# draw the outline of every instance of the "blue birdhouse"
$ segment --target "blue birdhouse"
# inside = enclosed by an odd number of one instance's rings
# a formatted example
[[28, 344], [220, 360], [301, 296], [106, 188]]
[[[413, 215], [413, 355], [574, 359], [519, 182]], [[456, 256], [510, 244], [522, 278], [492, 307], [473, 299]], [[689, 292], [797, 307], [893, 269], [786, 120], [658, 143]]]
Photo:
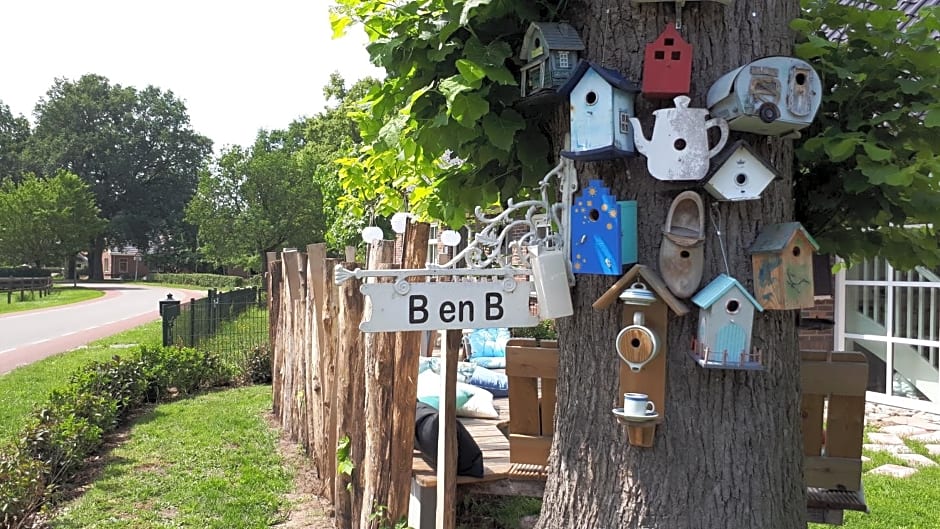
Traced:
[[580, 60], [580, 54], [586, 49], [575, 29], [567, 23], [533, 22], [529, 27], [524, 37], [519, 59], [524, 63], [521, 69], [521, 77], [520, 88], [522, 97], [530, 97], [546, 92], [552, 94], [569, 80]]
[[705, 99], [712, 117], [725, 118], [731, 130], [774, 136], [788, 135], [799, 136], [798, 131], [808, 126], [813, 120], [821, 103], [822, 89], [820, 77], [808, 63], [796, 58], [781, 56], [772, 56], [753, 61], [722, 76], [710, 88]]
[[754, 310], [763, 311], [762, 307], [746, 289], [735, 279], [725, 274], [721, 274], [693, 297], [692, 302], [700, 308], [698, 329], [691, 353], [693, 357], [702, 367], [711, 368], [765, 370], [762, 354], [759, 349], [752, 350], [751, 343]]
[[589, 161], [603, 160], [635, 156], [634, 136], [629, 118], [635, 116], [634, 107], [635, 98], [640, 89], [638, 83], [628, 80], [616, 71], [601, 67], [583, 59], [567, 83], [559, 90], [559, 94], [570, 99], [570, 150], [562, 151], [561, 155], [568, 158]]
[[619, 201], [620, 211], [621, 243], [621, 249], [622, 263], [625, 265], [638, 262], [638, 252], [637, 201]]
[[621, 209], [615, 198], [603, 184], [601, 180], [592, 180], [579, 196], [575, 197], [571, 210], [571, 253], [572, 269], [575, 274], [589, 274], [620, 275], [622, 271]]

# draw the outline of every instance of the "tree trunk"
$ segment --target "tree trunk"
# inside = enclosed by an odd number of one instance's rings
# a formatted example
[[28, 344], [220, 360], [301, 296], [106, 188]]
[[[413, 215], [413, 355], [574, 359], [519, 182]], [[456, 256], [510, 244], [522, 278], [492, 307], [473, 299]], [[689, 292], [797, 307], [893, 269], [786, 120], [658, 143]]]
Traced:
[[97, 237], [92, 240], [91, 250], [88, 256], [88, 275], [89, 281], [103, 281], [102, 255], [105, 248], [104, 238]]
[[[652, 449], [629, 446], [626, 430], [609, 411], [623, 401], [618, 389], [619, 360], [613, 343], [622, 324], [619, 305], [600, 313], [590, 305], [615, 281], [615, 276], [579, 275], [574, 290], [575, 316], [558, 320], [560, 359], [555, 430], [550, 469], [539, 528], [765, 529], [805, 527], [805, 489], [803, 485], [799, 406], [799, 357], [794, 312], [767, 311], [755, 317], [754, 343], [765, 351], [767, 372], [702, 369], [687, 353], [697, 326], [698, 310], [683, 317], [669, 316], [666, 395], [664, 422], [657, 427]], [[618, 199], [638, 201], [639, 262], [658, 270], [658, 253], [668, 208], [678, 192], [691, 188], [702, 194], [707, 209], [704, 286], [725, 269], [714, 220], [719, 219], [731, 275], [753, 292], [751, 264], [748, 249], [763, 225], [792, 220], [792, 141], [734, 132], [728, 143], [743, 137], [784, 176], [770, 185], [757, 201], [714, 203], [698, 182], [670, 183], [657, 181], [648, 174], [645, 159], [577, 164], [582, 189], [590, 179], [602, 179]], [[758, 57], [790, 54], [793, 38], [787, 23], [799, 13], [797, 0], [773, 2], [735, 2], [727, 6], [713, 2], [688, 2], [682, 10], [682, 37], [694, 47], [691, 107], [704, 107], [707, 89], [719, 76]], [[587, 58], [639, 80], [644, 50], [676, 18], [673, 3], [633, 3], [628, 0], [604, 1], [572, 0], [565, 12], [587, 45]], [[653, 127], [653, 109], [673, 106], [672, 101], [655, 102], [638, 96], [636, 109], [648, 138]], [[569, 127], [567, 111], [557, 115], [554, 134], [558, 146]]]

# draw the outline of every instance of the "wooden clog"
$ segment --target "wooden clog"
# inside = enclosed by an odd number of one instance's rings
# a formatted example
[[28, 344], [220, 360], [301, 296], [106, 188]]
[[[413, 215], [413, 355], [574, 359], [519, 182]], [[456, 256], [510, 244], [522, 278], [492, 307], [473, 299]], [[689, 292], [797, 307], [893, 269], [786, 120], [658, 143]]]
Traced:
[[671, 292], [681, 298], [688, 298], [696, 292], [701, 282], [704, 269], [704, 257], [703, 244], [705, 237], [705, 221], [704, 206], [700, 195], [693, 191], [684, 191], [674, 199], [668, 213], [664, 230], [664, 237], [660, 248], [659, 259], [660, 274]]

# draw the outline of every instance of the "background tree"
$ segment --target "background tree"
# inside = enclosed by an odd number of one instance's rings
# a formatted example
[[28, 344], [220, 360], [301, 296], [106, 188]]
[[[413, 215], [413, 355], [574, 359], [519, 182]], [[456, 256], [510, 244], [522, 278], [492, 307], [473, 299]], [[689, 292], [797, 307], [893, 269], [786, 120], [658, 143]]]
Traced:
[[[595, 312], [590, 305], [613, 283], [610, 277], [581, 275], [573, 292], [575, 315], [558, 320], [560, 359], [555, 431], [540, 527], [610, 527], [668, 529], [804, 528], [805, 500], [799, 432], [799, 358], [793, 312], [769, 311], [756, 318], [754, 335], [769, 357], [766, 373], [700, 369], [686, 354], [696, 326], [695, 316], [670, 319], [669, 336], [661, 337], [668, 347], [665, 422], [658, 427], [653, 449], [628, 448], [625, 430], [609, 413], [621, 399], [618, 389], [619, 360], [612, 350], [621, 324], [619, 311]], [[509, 61], [530, 21], [567, 19], [579, 32], [586, 45], [585, 57], [638, 79], [644, 50], [675, 17], [673, 5], [612, 1], [527, 2], [520, 0], [407, 0], [390, 4], [382, 0], [340, 0], [333, 27], [340, 31], [351, 22], [360, 22], [369, 37], [371, 59], [389, 73], [382, 87], [365, 98], [369, 106], [360, 123], [365, 143], [357, 159], [345, 162], [344, 177], [367, 201], [385, 194], [389, 209], [406, 186], [416, 186], [411, 198], [424, 204], [430, 216], [460, 225], [469, 207], [511, 197], [519, 185], [533, 182], [561, 150], [568, 125], [566, 103], [525, 114], [513, 107], [519, 92]], [[702, 108], [707, 88], [722, 74], [762, 56], [791, 54], [794, 36], [787, 26], [799, 13], [797, 0], [773, 2], [722, 4], [690, 1], [683, 9], [682, 35], [694, 46], [692, 104]], [[747, 249], [762, 225], [793, 220], [791, 140], [750, 137], [757, 149], [786, 176], [767, 190], [761, 200], [708, 209], [721, 221], [730, 273], [750, 288], [751, 269]], [[638, 201], [639, 262], [655, 267], [668, 205], [677, 193], [692, 186], [660, 182], [649, 177], [644, 159], [578, 164], [580, 184], [601, 178], [618, 198]], [[706, 250], [705, 282], [725, 271], [713, 223], [709, 223]], [[647, 132], [653, 128], [651, 111], [671, 104], [638, 99], [637, 112]], [[455, 155], [462, 164], [442, 164], [446, 152]]]
[[935, 226], [940, 225], [940, 141], [937, 136], [940, 131], [940, 41], [936, 37], [940, 24], [937, 8], [922, 8], [913, 20], [895, 8], [895, 0], [876, 0], [877, 10], [858, 9], [823, 0], [804, 0], [804, 17], [793, 24], [806, 41], [796, 47], [797, 54], [812, 63], [820, 74], [826, 95], [818, 117], [798, 150], [799, 174], [795, 180], [798, 216], [827, 251], [852, 261], [881, 254], [899, 268], [908, 269], [918, 265], [940, 266], [940, 250]]
[[90, 238], [101, 231], [106, 223], [99, 217], [93, 194], [85, 183], [75, 175], [61, 170], [54, 177], [43, 179], [29, 173], [18, 184], [9, 179], [0, 184], [0, 261], [12, 264], [28, 264], [38, 267], [51, 264], [59, 265], [85, 247]]
[[213, 166], [200, 174], [197, 192], [187, 207], [186, 220], [198, 227], [199, 250], [208, 260], [221, 265], [232, 265], [261, 270], [265, 262], [264, 253], [287, 246], [300, 247], [311, 240], [323, 240], [324, 226], [323, 197], [312, 176], [302, 171], [294, 157], [304, 141], [300, 125], [295, 123], [288, 131], [260, 131], [253, 147], [246, 149], [236, 146], [227, 148]]
[[18, 179], [24, 171], [23, 154], [25, 144], [30, 134], [29, 122], [23, 116], [14, 116], [7, 105], [0, 101], [0, 181], [9, 178]]
[[106, 78], [96, 75], [86, 75], [74, 82], [59, 78], [35, 108], [36, 126], [30, 145], [30, 155], [45, 174], [64, 168], [78, 175], [92, 188], [102, 216], [109, 221], [106, 230], [94, 237], [89, 255], [89, 274], [92, 279], [101, 279], [100, 255], [106, 244], [128, 243], [147, 249], [155, 235], [183, 215], [183, 209], [195, 191], [198, 174], [211, 150], [211, 141], [192, 130], [185, 105], [173, 93], [150, 86], [142, 90], [110, 84]]

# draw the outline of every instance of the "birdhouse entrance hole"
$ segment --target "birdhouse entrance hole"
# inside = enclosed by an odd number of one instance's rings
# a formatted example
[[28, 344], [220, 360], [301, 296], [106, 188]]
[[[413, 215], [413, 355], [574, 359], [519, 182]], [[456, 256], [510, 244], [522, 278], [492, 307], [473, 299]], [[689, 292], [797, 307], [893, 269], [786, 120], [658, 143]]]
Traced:
[[739, 301], [735, 299], [732, 299], [727, 302], [726, 307], [726, 311], [730, 314], [736, 314], [740, 309], [740, 305]]
[[639, 347], [641, 343], [639, 339], [637, 338], [633, 338], [630, 343], [632, 347], [637, 348]]
[[685, 149], [687, 144], [685, 140], [681, 138], [677, 139], [676, 139], [674, 143], [674, 147], [677, 151], [681, 151]]
[[740, 173], [735, 176], [735, 181], [737, 185], [742, 186], [746, 184], [747, 180], [747, 175], [743, 173]]
[[595, 209], [592, 209], [589, 214], [589, 218], [593, 221], [595, 221], [599, 220], [600, 215], [599, 210]]
[[683, 250], [680, 252], [680, 256], [683, 258], [689, 258], [690, 256], [690, 255], [689, 251], [685, 250]]
[[587, 104], [589, 105], [593, 105], [597, 103], [597, 94], [593, 91], [589, 91], [586, 95], [585, 99]]
[[796, 257], [800, 256], [801, 252], [801, 251], [800, 247], [797, 246], [793, 248], [792, 252], [794, 257]]
[[795, 76], [795, 80], [797, 85], [804, 85], [806, 81], [806, 74], [802, 72], [800, 72]]

